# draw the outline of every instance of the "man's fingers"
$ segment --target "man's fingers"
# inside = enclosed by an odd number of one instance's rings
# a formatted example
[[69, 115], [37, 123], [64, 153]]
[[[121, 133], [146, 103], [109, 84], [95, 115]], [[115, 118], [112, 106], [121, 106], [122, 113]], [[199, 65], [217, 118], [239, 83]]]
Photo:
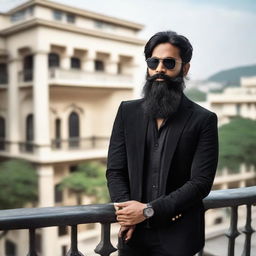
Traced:
[[116, 205], [118, 207], [125, 207], [131, 204], [133, 201], [125, 201], [127, 202], [115, 203], [113, 204]]
[[132, 236], [134, 229], [135, 228], [130, 228], [127, 233], [125, 239], [126, 240], [130, 240]]

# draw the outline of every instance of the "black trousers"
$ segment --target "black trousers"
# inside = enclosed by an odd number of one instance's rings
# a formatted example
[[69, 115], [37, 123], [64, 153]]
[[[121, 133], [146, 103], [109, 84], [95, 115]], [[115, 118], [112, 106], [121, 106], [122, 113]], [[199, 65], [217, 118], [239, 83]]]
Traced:
[[161, 242], [159, 235], [159, 230], [155, 228], [147, 228], [143, 226], [137, 226], [130, 241], [126, 242], [121, 238], [119, 238], [118, 243], [118, 256], [193, 256], [192, 254], [188, 255], [181, 254], [177, 255], [174, 255], [171, 251], [167, 251], [166, 247], [164, 246], [163, 242]]

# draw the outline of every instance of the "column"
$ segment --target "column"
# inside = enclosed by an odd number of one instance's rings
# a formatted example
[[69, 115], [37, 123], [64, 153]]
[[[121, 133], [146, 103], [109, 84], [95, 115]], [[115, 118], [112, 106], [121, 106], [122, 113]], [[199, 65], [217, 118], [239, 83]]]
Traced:
[[[38, 207], [47, 207], [54, 206], [54, 171], [53, 166], [49, 165], [40, 165], [37, 167], [38, 177], [38, 181], [39, 203]], [[42, 256], [57, 255], [57, 227], [50, 227], [48, 228], [43, 228], [41, 229], [42, 241]]]
[[16, 58], [17, 59], [12, 59], [8, 64], [8, 70], [9, 80], [7, 98], [8, 96], [7, 105], [8, 114], [7, 119], [7, 127], [6, 131], [7, 133], [6, 140], [11, 142], [9, 149], [9, 150], [12, 155], [16, 155], [19, 151], [18, 143], [21, 137], [20, 130], [21, 132], [19, 119], [20, 115], [19, 96], [18, 78], [18, 74], [19, 70], [20, 60]]
[[0, 239], [0, 255], [5, 255], [5, 238], [1, 238], [3, 239]]
[[91, 50], [89, 51], [88, 52], [86, 56], [82, 61], [82, 70], [88, 72], [94, 72], [95, 70], [95, 66], [94, 62], [96, 58], [96, 52]]
[[41, 52], [37, 52], [34, 56], [34, 73], [33, 96], [33, 100], [34, 122], [34, 143], [38, 145], [37, 152], [38, 155], [41, 155], [49, 153], [50, 147], [50, 136], [49, 113], [49, 96], [48, 73], [48, 57], [47, 53]]
[[146, 67], [145, 61], [144, 60], [144, 56], [140, 53], [144, 51], [142, 50], [137, 53], [138, 54], [133, 54], [133, 59], [132, 63], [133, 69], [131, 73], [133, 74], [132, 80], [133, 78], [132, 84], [134, 89], [133, 90], [133, 97], [136, 98], [140, 98], [141, 96], [142, 89], [145, 83]]
[[71, 58], [73, 55], [73, 49], [69, 47], [67, 48], [66, 49], [65, 54], [61, 55], [60, 58], [61, 58], [60, 63], [61, 61], [60, 65], [62, 69], [69, 70], [71, 67]]
[[114, 74], [116, 75], [118, 74], [118, 70], [119, 56], [117, 54], [113, 54], [113, 52], [110, 56], [110, 58], [107, 62], [106, 65], [107, 63], [106, 68], [106, 72], [110, 74]]
[[29, 250], [29, 230], [18, 230], [15, 232], [18, 232], [17, 243], [18, 246], [17, 247], [18, 250], [17, 255], [27, 255], [27, 254]]

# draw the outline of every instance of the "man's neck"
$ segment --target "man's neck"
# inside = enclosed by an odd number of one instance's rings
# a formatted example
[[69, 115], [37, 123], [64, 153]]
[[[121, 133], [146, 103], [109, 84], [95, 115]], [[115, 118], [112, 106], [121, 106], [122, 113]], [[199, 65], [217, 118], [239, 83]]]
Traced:
[[159, 130], [164, 120], [163, 118], [158, 118], [156, 119], [157, 123], [157, 126], [158, 130]]

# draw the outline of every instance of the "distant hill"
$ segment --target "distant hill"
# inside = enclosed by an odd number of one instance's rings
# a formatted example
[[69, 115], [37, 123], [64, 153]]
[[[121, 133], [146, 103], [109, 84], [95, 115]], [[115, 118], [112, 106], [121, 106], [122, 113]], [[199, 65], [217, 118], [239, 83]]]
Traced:
[[241, 77], [252, 76], [256, 76], [256, 65], [252, 65], [248, 66], [244, 66], [221, 71], [211, 76], [207, 79], [209, 81], [222, 83], [225, 86], [223, 87], [232, 86], [240, 86], [240, 79]]

